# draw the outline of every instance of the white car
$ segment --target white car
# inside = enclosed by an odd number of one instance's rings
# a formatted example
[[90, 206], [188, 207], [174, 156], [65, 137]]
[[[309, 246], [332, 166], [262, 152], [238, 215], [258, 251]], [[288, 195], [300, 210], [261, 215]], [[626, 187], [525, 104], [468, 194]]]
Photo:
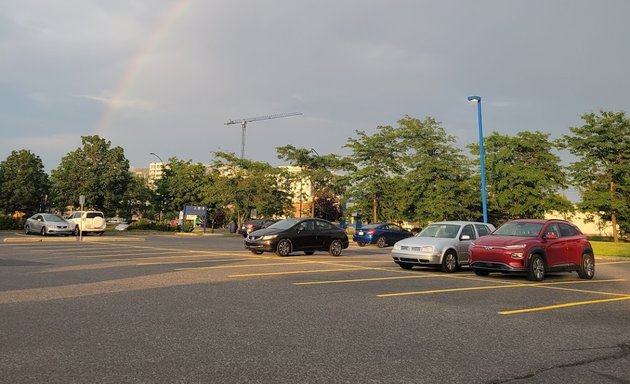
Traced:
[[105, 218], [103, 213], [99, 211], [75, 211], [66, 219], [72, 226], [73, 235], [79, 236], [80, 232], [87, 233], [93, 233], [101, 235], [105, 232], [106, 226]]
[[426, 266], [439, 267], [442, 271], [450, 273], [455, 272], [461, 265], [468, 265], [469, 253], [468, 249], [472, 241], [482, 236], [488, 235], [496, 229], [493, 225], [478, 222], [456, 221], [446, 221], [430, 224], [415, 236], [396, 242], [392, 251], [393, 260], [403, 269], [410, 269], [414, 266]]

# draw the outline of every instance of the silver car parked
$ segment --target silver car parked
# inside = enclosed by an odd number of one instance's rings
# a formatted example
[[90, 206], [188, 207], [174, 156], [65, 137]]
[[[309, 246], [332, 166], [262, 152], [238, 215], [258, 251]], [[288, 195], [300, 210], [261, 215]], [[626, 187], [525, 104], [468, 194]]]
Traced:
[[24, 230], [26, 234], [34, 233], [38, 233], [44, 236], [50, 234], [59, 234], [67, 236], [73, 233], [70, 223], [58, 215], [47, 213], [38, 213], [26, 219]]
[[482, 236], [488, 235], [496, 229], [493, 225], [478, 222], [456, 221], [444, 221], [430, 224], [415, 236], [396, 242], [392, 251], [393, 260], [403, 269], [410, 269], [414, 266], [426, 266], [439, 267], [442, 271], [450, 273], [455, 272], [461, 265], [468, 265], [469, 253], [468, 249], [472, 241]]

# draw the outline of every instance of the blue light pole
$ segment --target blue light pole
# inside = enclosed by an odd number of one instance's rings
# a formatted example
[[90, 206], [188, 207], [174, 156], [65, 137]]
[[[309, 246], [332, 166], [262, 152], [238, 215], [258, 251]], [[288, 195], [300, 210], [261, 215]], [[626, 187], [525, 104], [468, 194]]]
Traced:
[[485, 155], [483, 137], [482, 121], [481, 96], [469, 96], [468, 99], [469, 102], [473, 102], [477, 104], [478, 120], [479, 139], [480, 159], [481, 179], [482, 199], [483, 219], [484, 223], [488, 222], [487, 202], [486, 193], [485, 163]]

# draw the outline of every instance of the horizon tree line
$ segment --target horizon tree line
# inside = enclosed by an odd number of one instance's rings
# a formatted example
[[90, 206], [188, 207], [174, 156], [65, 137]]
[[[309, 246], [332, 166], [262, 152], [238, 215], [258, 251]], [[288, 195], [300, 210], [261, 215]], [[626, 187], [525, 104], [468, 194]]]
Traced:
[[[479, 148], [478, 143], [468, 144], [469, 155], [455, 146], [455, 137], [447, 134], [440, 122], [430, 116], [422, 120], [406, 115], [395, 125], [378, 126], [372, 134], [359, 130], [343, 145], [352, 152], [347, 156], [332, 154], [321, 155], [309, 148], [297, 148], [290, 144], [276, 148], [278, 158], [303, 170], [297, 175], [264, 162], [242, 159], [231, 153], [217, 152], [211, 167], [174, 157], [169, 159], [162, 177], [151, 189], [143, 179], [130, 173], [124, 149], [98, 136], [82, 136], [82, 146], [64, 156], [57, 167], [47, 176], [40, 157], [26, 149], [14, 150], [0, 165], [0, 213], [7, 215], [16, 212], [34, 213], [45, 210], [62, 211], [77, 204], [79, 195], [85, 195], [92, 208], [101, 210], [107, 215], [129, 217], [136, 214], [151, 218], [173, 218], [185, 203], [206, 205], [212, 222], [222, 217], [242, 223], [253, 208], [263, 217], [290, 215], [293, 210], [291, 183], [305, 178], [312, 187], [311, 215], [337, 220], [349, 214], [341, 209], [350, 197], [354, 202], [353, 210], [370, 221], [413, 222], [421, 226], [440, 220], [482, 220], [480, 195]], [[620, 234], [630, 233], [630, 121], [623, 112], [602, 111], [581, 115], [583, 126], [569, 128], [570, 133], [554, 141], [548, 133], [524, 131], [511, 136], [495, 132], [484, 138], [489, 221], [497, 226], [510, 218], [541, 218], [550, 210], [571, 214], [577, 209], [592, 215], [596, 214], [613, 225], [613, 236], [616, 242]], [[561, 192], [570, 186], [575, 187], [582, 199], [574, 206]], [[556, 150], [567, 150], [578, 159], [566, 167], [562, 166]]]

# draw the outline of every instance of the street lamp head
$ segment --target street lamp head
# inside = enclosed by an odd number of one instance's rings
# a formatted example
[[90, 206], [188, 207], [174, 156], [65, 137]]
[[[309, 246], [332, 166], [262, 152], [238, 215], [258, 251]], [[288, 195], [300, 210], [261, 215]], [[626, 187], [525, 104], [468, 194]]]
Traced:
[[481, 97], [479, 96], [470, 96], [467, 98], [469, 102], [481, 102]]

